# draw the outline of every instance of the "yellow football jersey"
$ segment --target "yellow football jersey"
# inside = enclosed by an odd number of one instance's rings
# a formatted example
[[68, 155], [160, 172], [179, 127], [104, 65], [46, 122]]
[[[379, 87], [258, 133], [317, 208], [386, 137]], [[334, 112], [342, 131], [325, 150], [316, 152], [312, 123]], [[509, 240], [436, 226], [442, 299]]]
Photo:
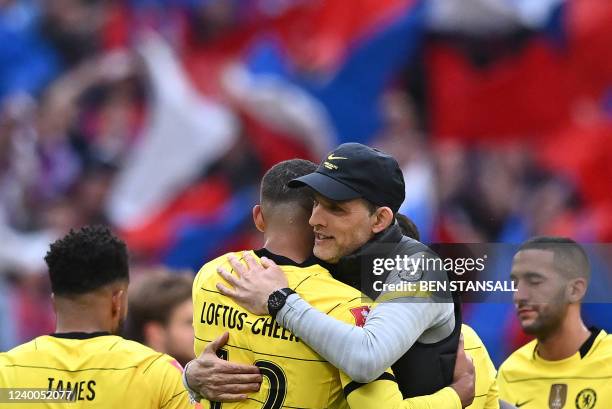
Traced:
[[601, 330], [591, 329], [592, 335], [576, 354], [560, 361], [548, 361], [541, 358], [536, 352], [537, 340], [532, 341], [514, 352], [499, 368], [498, 381], [500, 397], [520, 408], [529, 409], [612, 409], [612, 337]]
[[[50, 403], [32, 402], [19, 406], [31, 408], [118, 408], [131, 409], [154, 408], [173, 409], [192, 408], [181, 380], [181, 367], [172, 357], [155, 351], [141, 344], [105, 333], [84, 334], [79, 332], [38, 337], [7, 352], [0, 354], [0, 388], [39, 388], [47, 390], [73, 390], [73, 402], [54, 402]], [[12, 408], [19, 407], [5, 401], [0, 403], [0, 408]]]
[[484, 345], [479, 337], [473, 329], [463, 323], [461, 332], [464, 338], [464, 349], [467, 355], [472, 358], [475, 369], [475, 395], [473, 403], [466, 409], [499, 409], [499, 402], [498, 389], [496, 379], [496, 370]]
[[[231, 267], [225, 255], [204, 264], [196, 277], [193, 287], [195, 346], [196, 357], [202, 352], [206, 345], [224, 332], [229, 331], [229, 341], [218, 354], [225, 359], [259, 366], [264, 380], [260, 389], [243, 402], [223, 403], [224, 409], [230, 408], [344, 408], [348, 407], [346, 395], [353, 408], [379, 408], [382, 399], [386, 402], [386, 407], [421, 408], [460, 408], [461, 404], [455, 392], [448, 388], [428, 397], [403, 400], [390, 370], [380, 380], [364, 386], [353, 382], [290, 332], [280, 326], [269, 316], [258, 316], [251, 314], [217, 291], [215, 285], [222, 280], [215, 270], [220, 265], [224, 265], [229, 271]], [[290, 286], [314, 307], [341, 321], [354, 325], [364, 325], [370, 306], [359, 291], [334, 279], [327, 270], [318, 265], [303, 266], [296, 265], [286, 258], [277, 259], [277, 263], [286, 273]], [[211, 402], [209, 407], [219, 409], [220, 403]], [[233, 253], [240, 259], [241, 253]], [[257, 260], [257, 255], [251, 252]]]

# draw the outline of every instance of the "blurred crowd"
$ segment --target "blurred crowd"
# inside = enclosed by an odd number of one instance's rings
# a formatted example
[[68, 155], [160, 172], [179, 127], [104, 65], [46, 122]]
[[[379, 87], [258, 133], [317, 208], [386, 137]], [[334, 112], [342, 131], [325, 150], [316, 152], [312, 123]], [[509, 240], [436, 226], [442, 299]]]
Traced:
[[[317, 162], [332, 146], [352, 140], [376, 146], [396, 156], [405, 174], [407, 199], [400, 211], [416, 222], [423, 242], [520, 242], [536, 234], [563, 235], [584, 242], [612, 242], [612, 59], [612, 4], [606, 0], [356, 0], [349, 5], [342, 0], [0, 0], [0, 327], [0, 351], [54, 329], [43, 257], [50, 241], [74, 227], [98, 223], [109, 224], [128, 242], [135, 276], [163, 267], [195, 271], [207, 260], [228, 250], [261, 246], [250, 219], [260, 179], [267, 168], [278, 161], [299, 156]], [[509, 306], [474, 306], [466, 311], [497, 363], [523, 341]], [[586, 313], [610, 325], [610, 303]], [[491, 313], [500, 327], [490, 328]]]

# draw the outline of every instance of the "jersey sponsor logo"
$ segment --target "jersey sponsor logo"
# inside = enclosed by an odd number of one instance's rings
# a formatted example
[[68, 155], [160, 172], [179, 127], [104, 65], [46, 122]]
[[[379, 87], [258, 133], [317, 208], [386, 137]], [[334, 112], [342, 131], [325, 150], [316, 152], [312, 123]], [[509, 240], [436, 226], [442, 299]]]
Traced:
[[367, 306], [361, 306], [354, 308], [350, 309], [351, 314], [354, 316], [355, 320], [355, 325], [359, 327], [363, 327], [365, 324], [368, 315], [371, 309]]
[[516, 401], [518, 402], [514, 405], [518, 408], [522, 407], [523, 406], [532, 401], [533, 401], [533, 399], [529, 399], [529, 400], [521, 402]]
[[597, 396], [596, 392], [593, 389], [587, 388], [579, 392], [576, 398], [575, 403], [576, 409], [591, 409], [595, 407]]
[[549, 398], [549, 409], [562, 409], [566, 403], [567, 397], [567, 388], [568, 390], [567, 384], [553, 384], [550, 391]]

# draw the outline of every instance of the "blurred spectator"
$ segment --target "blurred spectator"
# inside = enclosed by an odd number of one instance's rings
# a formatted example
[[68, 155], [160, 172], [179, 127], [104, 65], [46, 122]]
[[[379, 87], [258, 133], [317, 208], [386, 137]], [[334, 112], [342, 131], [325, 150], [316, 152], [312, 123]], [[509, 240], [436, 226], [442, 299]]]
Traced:
[[191, 301], [192, 281], [192, 275], [181, 275], [163, 271], [157, 271], [140, 276], [138, 281], [132, 284], [130, 289], [128, 317], [126, 322], [125, 337], [144, 344], [159, 352], [163, 352], [175, 358], [183, 366], [194, 357], [193, 336], [193, 306]]
[[33, 0], [2, 0], [0, 4], [0, 102], [6, 97], [23, 92], [32, 95], [37, 95], [50, 80], [59, 72], [61, 64], [57, 52], [51, 45], [40, 29], [40, 2]]
[[102, 50], [100, 38], [101, 30], [104, 26], [104, 22], [112, 2], [103, 0], [54, 0], [46, 3], [42, 25], [43, 34], [60, 54], [65, 64], [70, 67], [74, 66], [89, 57], [93, 57]]

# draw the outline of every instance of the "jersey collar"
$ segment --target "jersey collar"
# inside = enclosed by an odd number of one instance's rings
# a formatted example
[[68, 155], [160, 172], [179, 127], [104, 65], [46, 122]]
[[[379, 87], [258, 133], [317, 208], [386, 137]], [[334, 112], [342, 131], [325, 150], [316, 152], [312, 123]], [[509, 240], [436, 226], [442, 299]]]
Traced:
[[97, 332], [93, 332], [89, 333], [83, 332], [76, 332], [56, 333], [51, 334], [49, 335], [57, 338], [76, 339], [88, 339], [103, 336], [111, 335], [110, 332], [104, 331], [99, 331]]
[[325, 268], [329, 270], [326, 263], [316, 257], [312, 255], [303, 262], [302, 263], [298, 263], [291, 259], [287, 257], [273, 253], [265, 248], [260, 248], [262, 249], [254, 250], [254, 252], [259, 258], [266, 257], [270, 259], [279, 265], [289, 265], [298, 267], [302, 268], [309, 267], [313, 265], [320, 265]]
[[[593, 326], [588, 328], [591, 334], [587, 339], [580, 347], [578, 351], [580, 355], [580, 359], [582, 359], [589, 353], [593, 346], [597, 338], [603, 330]], [[554, 361], [547, 361], [540, 357], [537, 353], [537, 347], [538, 345], [536, 341], [532, 354], [533, 354], [532, 359], [536, 360], [537, 359], [546, 362], [552, 362], [556, 363], [563, 362], [576, 358], [575, 354], [569, 357], [562, 360]]]
[[591, 349], [597, 337], [598, 337], [602, 330], [598, 328], [594, 327], [589, 327], [591, 334], [587, 340], [583, 343], [579, 350], [581, 359], [582, 358], [584, 358], [588, 353]]

